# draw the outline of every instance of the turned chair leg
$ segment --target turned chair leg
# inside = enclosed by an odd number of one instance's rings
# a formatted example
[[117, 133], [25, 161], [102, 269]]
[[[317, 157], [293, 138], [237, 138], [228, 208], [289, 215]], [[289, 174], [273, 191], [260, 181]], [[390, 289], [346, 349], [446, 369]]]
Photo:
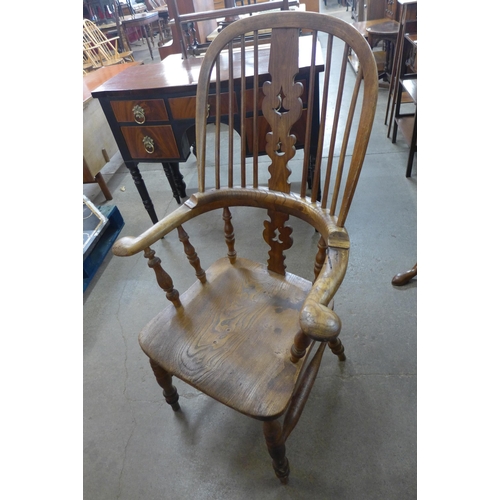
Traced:
[[345, 361], [346, 357], [344, 353], [344, 347], [339, 338], [338, 338], [333, 341], [329, 342], [328, 344], [332, 352], [338, 357], [339, 361]]
[[155, 376], [158, 383], [163, 389], [163, 394], [167, 403], [171, 406], [173, 411], [180, 411], [180, 406], [178, 402], [179, 398], [177, 390], [172, 384], [172, 376], [167, 372], [159, 365], [157, 363], [150, 359], [150, 364]]
[[289, 471], [290, 472], [288, 459], [285, 455], [286, 450], [284, 442], [282, 438], [282, 432], [280, 423], [276, 420], [272, 421], [267, 421], [263, 423], [264, 433], [267, 447], [270, 455], [273, 460], [273, 467], [276, 475], [280, 480], [282, 484], [288, 484]]

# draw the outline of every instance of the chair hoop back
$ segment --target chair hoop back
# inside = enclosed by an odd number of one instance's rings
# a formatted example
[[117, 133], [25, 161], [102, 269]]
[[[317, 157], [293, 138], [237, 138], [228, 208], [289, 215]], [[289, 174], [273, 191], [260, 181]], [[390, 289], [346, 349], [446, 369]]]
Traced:
[[[351, 204], [367, 148], [376, 106], [378, 91], [377, 69], [373, 54], [366, 40], [348, 23], [333, 17], [312, 12], [282, 11], [258, 15], [238, 20], [222, 30], [207, 49], [198, 79], [196, 119], [196, 135], [199, 190], [202, 194], [207, 189], [236, 188], [268, 189], [290, 194], [294, 181], [300, 182], [299, 196], [303, 199], [310, 188], [310, 200], [317, 203], [332, 216], [336, 216], [336, 225], [343, 227]], [[359, 70], [355, 82], [347, 69], [347, 58], [353, 51], [359, 60]], [[291, 163], [298, 148], [303, 150], [302, 168], [298, 176], [292, 175]], [[332, 67], [333, 50], [342, 50], [340, 73]], [[215, 143], [207, 139], [207, 124], [215, 126]], [[268, 169], [262, 168], [262, 156], [265, 152], [271, 163]], [[227, 164], [227, 178], [223, 178], [221, 166]], [[213, 149], [214, 158], [209, 160], [207, 151]], [[267, 33], [267, 44], [262, 42], [262, 33]], [[213, 177], [207, 175], [213, 165]]]

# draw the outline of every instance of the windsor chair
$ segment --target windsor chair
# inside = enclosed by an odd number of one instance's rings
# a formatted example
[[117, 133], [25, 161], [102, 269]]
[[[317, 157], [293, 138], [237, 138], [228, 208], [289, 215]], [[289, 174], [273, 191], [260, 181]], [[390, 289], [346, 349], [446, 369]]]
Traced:
[[97, 25], [88, 19], [83, 19], [83, 47], [84, 57], [93, 62], [94, 68], [123, 63], [127, 61], [134, 61], [133, 52], [129, 51], [119, 52], [118, 47], [118, 43], [119, 37], [107, 38]]
[[[130, 256], [142, 251], [168, 301], [165, 308], [140, 332], [139, 341], [167, 401], [174, 411], [180, 411], [179, 396], [171, 378], [178, 378], [225, 405], [263, 423], [264, 436], [276, 475], [282, 483], [288, 482], [289, 466], [284, 444], [297, 423], [315, 381], [326, 345], [342, 362], [346, 357], [339, 336], [342, 323], [332, 307], [333, 298], [345, 275], [349, 253], [349, 239], [345, 223], [363, 163], [374, 118], [378, 89], [377, 67], [369, 44], [352, 26], [333, 17], [312, 12], [269, 12], [239, 20], [222, 30], [206, 51], [198, 79], [196, 113], [198, 189], [185, 203], [138, 237], [125, 237], [114, 244], [113, 251], [116, 256]], [[313, 280], [286, 271], [285, 251], [292, 247], [290, 218], [298, 218], [316, 228], [319, 248], [309, 263]], [[186, 230], [190, 220], [211, 215], [220, 221], [220, 234], [226, 255], [204, 268]], [[263, 246], [269, 249], [267, 263], [244, 258], [246, 248], [238, 248], [238, 232], [250, 231], [249, 225], [233, 228], [232, 211], [244, 207], [263, 209]], [[151, 246], [175, 230], [192, 268], [194, 284], [181, 294], [174, 288], [173, 278], [181, 272], [176, 264], [166, 271]], [[299, 36], [311, 36], [309, 53], [311, 68], [308, 95], [303, 95], [304, 86], [293, 78], [298, 72]], [[259, 78], [260, 50], [258, 31], [271, 28], [268, 74]], [[306, 117], [305, 143], [300, 151], [294, 147], [293, 123]], [[361, 65], [356, 77], [346, 69], [349, 50], [356, 52]], [[311, 155], [315, 158], [313, 182], [310, 191], [307, 184]], [[314, 64], [322, 51], [325, 71], [317, 75]], [[266, 156], [259, 157], [261, 131], [265, 129]], [[319, 120], [319, 136], [311, 139], [312, 120]], [[341, 64], [334, 68], [333, 50], [340, 51]], [[297, 179], [298, 192], [291, 190], [292, 179]], [[297, 152], [299, 167], [291, 161]], [[208, 244], [200, 240], [199, 250]]]

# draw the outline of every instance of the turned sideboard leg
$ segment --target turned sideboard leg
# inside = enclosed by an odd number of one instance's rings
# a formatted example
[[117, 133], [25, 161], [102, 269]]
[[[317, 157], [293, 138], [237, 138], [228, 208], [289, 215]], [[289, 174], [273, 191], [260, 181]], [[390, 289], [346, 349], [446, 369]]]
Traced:
[[181, 198], [186, 198], [186, 185], [184, 181], [184, 178], [180, 171], [180, 167], [179, 162], [170, 162], [173, 174], [175, 185], [178, 192]]
[[179, 169], [178, 163], [162, 162], [163, 169], [167, 178], [174, 197], [177, 203], [181, 205], [181, 198], [186, 197], [185, 189], [186, 187]]
[[141, 174], [136, 163], [125, 163], [126, 166], [131, 174], [134, 181], [136, 187], [140, 195], [144, 205], [153, 223], [154, 224], [158, 222], [158, 218], [157, 216], [152, 202]]

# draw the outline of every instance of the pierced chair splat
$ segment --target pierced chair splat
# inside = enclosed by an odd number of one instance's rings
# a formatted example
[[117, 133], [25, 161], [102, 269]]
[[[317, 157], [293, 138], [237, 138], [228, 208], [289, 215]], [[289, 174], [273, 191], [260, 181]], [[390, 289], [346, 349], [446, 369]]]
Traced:
[[[378, 90], [377, 67], [369, 44], [350, 24], [323, 14], [297, 11], [268, 13], [241, 19], [224, 28], [207, 49], [198, 77], [196, 119], [198, 190], [181, 206], [138, 237], [124, 237], [113, 245], [114, 255], [127, 256], [143, 252], [167, 299], [166, 307], [141, 330], [139, 341], [166, 399], [174, 411], [180, 410], [179, 396], [173, 382], [174, 376], [236, 411], [263, 422], [265, 440], [277, 478], [286, 484], [290, 469], [284, 445], [298, 421], [313, 386], [326, 346], [342, 361], [346, 359], [340, 338], [341, 322], [331, 304], [346, 272], [349, 253], [349, 239], [345, 224], [365, 156], [375, 112]], [[291, 222], [297, 217], [317, 231], [317, 251], [310, 256], [309, 277], [287, 271], [286, 253], [294, 251]], [[181, 276], [180, 261], [170, 255], [168, 273], [163, 265], [152, 246], [175, 230], [180, 241], [179, 248], [193, 269], [193, 285], [179, 293], [174, 282]], [[189, 223], [196, 218], [216, 218], [225, 255], [207, 264], [201, 250], [211, 243], [204, 239], [199, 222]], [[246, 209], [262, 215], [263, 224], [251, 238], [257, 246], [259, 238], [268, 257], [264, 263], [254, 259], [254, 249], [238, 247], [238, 234], [251, 232], [254, 224], [237, 222]], [[303, 49], [311, 62], [307, 93], [302, 82], [296, 80]], [[270, 29], [269, 56], [261, 59], [258, 32]], [[361, 66], [356, 77], [346, 70], [349, 50], [356, 51]], [[304, 120], [306, 130], [300, 150], [296, 148], [297, 138], [292, 131], [298, 120]], [[318, 74], [316, 60], [323, 51], [324, 73]], [[311, 188], [308, 184], [311, 156], [315, 158]], [[266, 156], [260, 156], [259, 138], [264, 136]], [[339, 53], [339, 68], [332, 62], [334, 49]], [[318, 133], [311, 139], [314, 122], [319, 121]], [[305, 50], [300, 42], [305, 36], [310, 42]]]

